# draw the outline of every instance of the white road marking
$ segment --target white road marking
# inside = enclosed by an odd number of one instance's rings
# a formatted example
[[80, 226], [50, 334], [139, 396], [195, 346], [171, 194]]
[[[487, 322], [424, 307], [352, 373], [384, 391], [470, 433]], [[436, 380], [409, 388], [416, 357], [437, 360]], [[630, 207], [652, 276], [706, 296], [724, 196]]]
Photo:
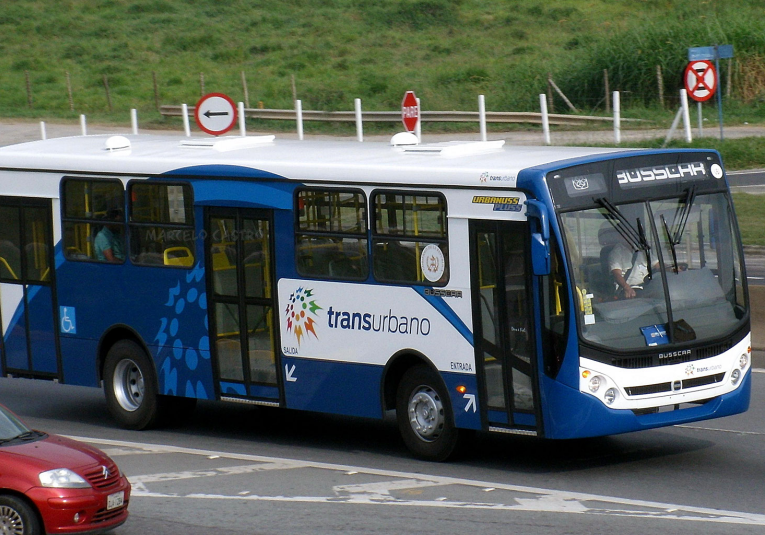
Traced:
[[706, 431], [710, 431], [728, 433], [743, 435], [765, 436], [765, 433], [761, 432], [743, 431], [726, 429], [705, 427], [689, 425], [677, 425], [673, 427], [690, 429]]
[[[150, 451], [155, 453], [195, 455], [208, 457], [212, 455], [255, 463], [241, 466], [164, 474], [153, 474], [131, 477], [134, 498], [192, 499], [234, 501], [282, 502], [323, 504], [358, 504], [384, 506], [537, 512], [559, 513], [648, 518], [667, 520], [714, 522], [728, 524], [765, 526], [765, 515], [607, 496], [425, 474], [244, 454], [205, 450], [172, 446], [82, 437], [69, 437], [97, 445]], [[307, 468], [325, 470], [344, 475], [351, 472], [382, 477], [387, 481], [355, 485], [334, 486], [332, 496], [264, 496], [249, 494], [228, 495], [195, 493], [182, 495], [152, 492], [146, 483], [242, 473], [295, 468]], [[420, 488], [449, 486], [482, 489], [492, 488], [493, 503], [454, 501], [442, 497], [416, 500], [405, 499], [392, 495], [391, 491]]]

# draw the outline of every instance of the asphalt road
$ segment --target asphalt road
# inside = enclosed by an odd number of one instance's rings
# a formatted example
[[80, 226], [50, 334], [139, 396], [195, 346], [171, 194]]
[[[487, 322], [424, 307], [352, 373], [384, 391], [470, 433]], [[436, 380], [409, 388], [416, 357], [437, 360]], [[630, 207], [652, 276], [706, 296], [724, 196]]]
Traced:
[[220, 403], [201, 403], [190, 420], [171, 429], [142, 432], [123, 431], [113, 426], [100, 390], [18, 379], [0, 379], [0, 402], [11, 408], [33, 427], [84, 439], [111, 454], [134, 485], [129, 522], [114, 532], [118, 535], [227, 533], [234, 534], [451, 534], [455, 533], [592, 534], [762, 534], [765, 530], [765, 377], [762, 370], [753, 374], [752, 409], [743, 415], [689, 425], [595, 439], [557, 442], [510, 436], [479, 435], [461, 461], [440, 464], [417, 461], [408, 456], [391, 419], [381, 422]]

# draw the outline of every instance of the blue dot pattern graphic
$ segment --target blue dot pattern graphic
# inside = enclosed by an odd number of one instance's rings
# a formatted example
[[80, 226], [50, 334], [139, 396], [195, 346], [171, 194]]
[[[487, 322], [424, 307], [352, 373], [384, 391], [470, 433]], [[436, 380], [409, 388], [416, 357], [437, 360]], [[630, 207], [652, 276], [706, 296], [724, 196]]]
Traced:
[[154, 340], [159, 366], [160, 393], [167, 395], [175, 395], [205, 399], [212, 399], [214, 392], [212, 377], [211, 357], [207, 313], [207, 302], [204, 284], [204, 271], [200, 262], [195, 268], [177, 280], [175, 285], [167, 289], [167, 298], [162, 298], [165, 313], [159, 320], [159, 327]]

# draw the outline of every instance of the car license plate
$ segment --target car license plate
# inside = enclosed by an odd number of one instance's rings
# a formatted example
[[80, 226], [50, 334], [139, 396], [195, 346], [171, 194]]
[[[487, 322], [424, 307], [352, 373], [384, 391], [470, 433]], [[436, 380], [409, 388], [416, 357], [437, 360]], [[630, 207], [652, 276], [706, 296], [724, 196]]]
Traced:
[[107, 498], [107, 510], [111, 510], [119, 507], [124, 504], [124, 492], [122, 491], [109, 495]]

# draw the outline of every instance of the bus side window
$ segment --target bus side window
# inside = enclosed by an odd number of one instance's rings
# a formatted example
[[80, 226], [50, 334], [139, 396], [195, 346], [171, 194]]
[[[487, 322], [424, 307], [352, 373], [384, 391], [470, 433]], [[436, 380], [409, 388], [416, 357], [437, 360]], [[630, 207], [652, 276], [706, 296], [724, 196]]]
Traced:
[[114, 259], [112, 261], [123, 262], [126, 243], [124, 208], [124, 189], [120, 180], [98, 179], [85, 179], [65, 178], [62, 187], [62, 212], [64, 251], [66, 258], [70, 260], [100, 261], [105, 262], [110, 261], [103, 254], [98, 244], [105, 243], [107, 235], [113, 246]]
[[195, 258], [193, 203], [191, 188], [188, 184], [164, 183], [141, 181], [134, 181], [129, 184], [130, 234], [131, 242], [130, 253], [132, 262], [136, 264], [188, 268], [194, 266]]
[[366, 200], [363, 192], [328, 189], [307, 189], [299, 191], [296, 197], [296, 236], [295, 247], [297, 272], [304, 276], [338, 279], [363, 280], [367, 278], [368, 272]]
[[[448, 240], [446, 228], [446, 206], [444, 198], [438, 194], [407, 194], [377, 191], [373, 198], [375, 213], [375, 226], [373, 230], [373, 264], [375, 278], [381, 281], [395, 283], [437, 285], [447, 284], [449, 278], [448, 261]], [[430, 257], [426, 257], [427, 270], [423, 270], [423, 253], [428, 254], [425, 250], [429, 250]]]

